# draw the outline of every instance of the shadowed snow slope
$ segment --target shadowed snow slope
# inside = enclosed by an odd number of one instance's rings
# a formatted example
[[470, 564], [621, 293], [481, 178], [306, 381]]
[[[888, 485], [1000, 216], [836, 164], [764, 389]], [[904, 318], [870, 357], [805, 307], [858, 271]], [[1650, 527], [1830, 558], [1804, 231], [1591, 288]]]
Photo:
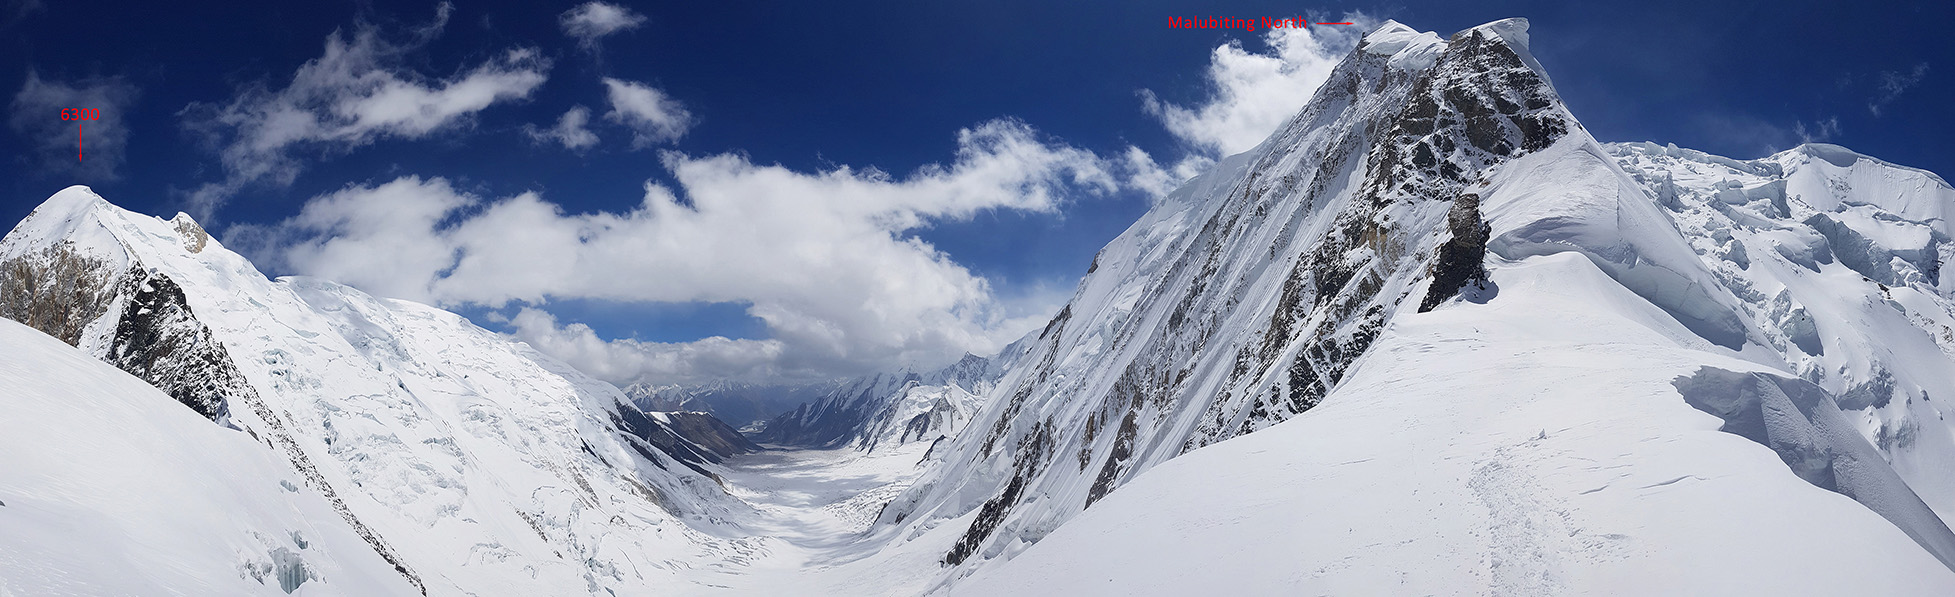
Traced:
[[414, 589], [343, 522], [324, 498], [272, 452], [264, 450], [247, 436], [212, 424], [148, 384], [36, 330], [0, 318], [0, 464], [0, 595], [282, 595], [301, 588], [304, 595], [400, 595]]

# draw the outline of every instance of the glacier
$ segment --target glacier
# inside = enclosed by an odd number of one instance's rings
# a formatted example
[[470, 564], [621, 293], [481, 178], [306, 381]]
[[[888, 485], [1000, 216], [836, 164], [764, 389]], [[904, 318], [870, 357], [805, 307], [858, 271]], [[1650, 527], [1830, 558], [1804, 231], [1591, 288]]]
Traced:
[[[614, 387], [446, 311], [307, 277], [269, 279], [183, 214], [169, 220], [124, 212], [82, 186], [60, 191], [0, 241], [0, 317], [7, 358], [0, 366], [9, 447], [73, 460], [0, 460], [28, 482], [0, 488], [0, 528], [19, 530], [0, 540], [0, 593], [155, 592], [496, 595], [733, 594], [1955, 594], [1955, 426], [1955, 283], [1951, 185], [1935, 174], [1818, 143], [1747, 161], [1652, 142], [1600, 143], [1579, 124], [1528, 47], [1529, 23], [1511, 18], [1443, 36], [1389, 21], [1359, 42], [1300, 113], [1253, 150], [1225, 158], [1163, 199], [1100, 252], [1059, 314], [997, 355], [777, 390], [807, 402], [768, 420], [759, 387]], [[182, 507], [162, 513], [110, 488], [133, 481], [114, 472], [173, 453], [140, 476], [197, 488], [157, 498]], [[109, 521], [150, 534], [112, 558], [89, 550], [130, 541], [110, 525], [69, 540], [51, 535], [54, 520]], [[194, 542], [187, 517], [223, 521]], [[181, 558], [141, 551], [182, 542]]]

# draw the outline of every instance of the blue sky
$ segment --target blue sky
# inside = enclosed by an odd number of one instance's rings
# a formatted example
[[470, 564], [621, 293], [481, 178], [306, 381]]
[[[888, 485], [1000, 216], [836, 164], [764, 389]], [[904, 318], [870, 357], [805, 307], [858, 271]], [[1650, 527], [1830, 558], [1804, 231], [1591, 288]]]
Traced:
[[[0, 220], [14, 222], [56, 189], [82, 182], [126, 208], [163, 215], [186, 209], [272, 274], [318, 274], [383, 294], [442, 304], [611, 380], [810, 379], [994, 348], [1056, 310], [1098, 249], [1142, 213], [1163, 182], [1274, 127], [1256, 114], [1303, 103], [1296, 90], [1349, 46], [1352, 31], [1322, 27], [1280, 48], [1260, 34], [1167, 28], [1168, 17], [1317, 17], [1373, 23], [1386, 17], [1441, 34], [1512, 15], [1532, 19], [1532, 48], [1577, 116], [1602, 141], [1655, 140], [1746, 159], [1816, 139], [1946, 175], [1955, 171], [1955, 53], [1947, 3], [1336, 3], [1043, 2], [675, 3], [201, 3], [171, 5], [9, 0], [0, 16], [0, 83], [11, 100], [0, 160]], [[66, 101], [108, 109], [110, 120], [83, 124], [85, 160], [73, 160], [74, 128], [50, 108]], [[1241, 88], [1217, 87], [1213, 73], [1253, 74], [1275, 72]]]

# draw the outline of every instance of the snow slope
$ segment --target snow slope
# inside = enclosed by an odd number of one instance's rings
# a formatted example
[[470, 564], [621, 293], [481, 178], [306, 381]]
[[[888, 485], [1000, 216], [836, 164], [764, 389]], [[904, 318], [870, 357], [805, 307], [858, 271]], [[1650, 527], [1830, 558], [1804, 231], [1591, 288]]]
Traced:
[[[1756, 167], [1699, 153], [1677, 159], [1736, 164], [1753, 177], [1695, 193], [1703, 177], [1655, 175], [1592, 139], [1562, 104], [1527, 49], [1526, 21], [1511, 18], [1441, 38], [1390, 22], [1366, 38], [1286, 129], [1183, 186], [1102, 251], [1072, 300], [998, 386], [970, 430], [947, 443], [937, 465], [883, 511], [879, 535], [893, 541], [959, 531], [936, 587], [957, 587], [964, 577], [1037, 579], [976, 587], [1034, 587], [1073, 566], [1111, 571], [1122, 560], [1141, 587], [1304, 588], [1330, 592], [1425, 592], [1452, 585], [1538, 593], [1566, 583], [1582, 592], [1612, 592], [1584, 574], [1623, 575], [1698, 561], [1695, 580], [1721, 586], [1760, 574], [1812, 581], [1785, 587], [1840, 587], [1863, 573], [1894, 574], [1895, 591], [1943, 586], [1954, 535], [1920, 503], [1945, 509], [1946, 427], [1927, 394], [1955, 387], [1941, 334], [1951, 304], [1934, 271], [1947, 187], [1931, 175], [1812, 146]], [[1809, 485], [1769, 448], [1706, 432], [1715, 461], [1636, 463], [1651, 441], [1674, 442], [1707, 426], [1671, 383], [1706, 366], [1818, 381], [1862, 435], [1813, 443], [1851, 483]], [[1254, 458], [1237, 447], [1187, 465], [1092, 528], [1135, 527], [1046, 549], [1042, 541], [1158, 465], [1291, 419], [1280, 456]], [[1511, 433], [1550, 434], [1567, 428], [1594, 435], [1579, 457], [1649, 469], [1628, 479], [1637, 492], [1608, 493], [1608, 472], [1560, 485], [1501, 477], [1569, 474], [1501, 460]], [[1251, 550], [1294, 559], [1292, 542], [1309, 540], [1312, 566], [1339, 561], [1380, 574], [1415, 561], [1441, 564], [1410, 586], [1297, 584], [1297, 570], [1220, 561]], [[1753, 273], [1807, 267], [1826, 277], [1806, 297], [1781, 289], [1818, 282], [1802, 273], [1773, 274], [1772, 283], [1735, 274], [1714, 246], [1738, 236], [1748, 244]], [[1797, 551], [1850, 540], [1867, 566], [1792, 571]], [[1529, 414], [1532, 430], [1501, 430], [1499, 414], [1522, 388], [1571, 390], [1531, 401], [1567, 420]], [[1830, 230], [1785, 189], [1829, 188], [1841, 224]], [[1495, 308], [1475, 325], [1427, 329], [1422, 311], [1477, 310]], [[1227, 520], [1295, 539], [1268, 544], [1202, 528]], [[1734, 550], [1782, 556], [1704, 571], [1701, 558]], [[1886, 266], [1897, 288], [1866, 281], [1835, 253]], [[1674, 510], [1699, 514], [1637, 532], [1615, 525]], [[1208, 510], [1181, 519], [1138, 513], [1157, 501]], [[1773, 481], [1679, 485], [1670, 497], [1632, 503], [1672, 485], [1722, 476]], [[1650, 556], [1622, 556], [1606, 534], [1640, 538]], [[1046, 575], [999, 563], [1041, 549]], [[1348, 420], [1316, 411], [1337, 402], [1378, 415]], [[1443, 519], [1428, 531], [1391, 525], [1426, 511]], [[1824, 344], [1826, 360], [1810, 361], [1791, 347], [1804, 340]], [[1169, 570], [1147, 548], [1200, 562]], [[1458, 457], [1433, 465], [1404, 459], [1452, 450]], [[1216, 492], [1202, 476], [1205, 465], [1224, 475]], [[1323, 521], [1273, 521], [1322, 509]], [[1575, 370], [1529, 364], [1578, 358]], [[1527, 292], [1579, 296], [1555, 305]], [[1175, 586], [1161, 575], [1217, 581]], [[1847, 302], [1827, 317], [1809, 304]], [[1790, 215], [1758, 211], [1792, 200]], [[1207, 549], [1164, 549], [1186, 539]], [[1269, 439], [1233, 440], [1277, 450]], [[1235, 571], [1234, 585], [1208, 570]], [[1321, 484], [1324, 497], [1296, 495]], [[1808, 421], [1826, 434], [1840, 426]], [[1689, 525], [1721, 529], [1712, 538]], [[1331, 508], [1352, 499], [1376, 504]]]
[[[77, 346], [175, 392], [179, 401], [255, 440], [289, 465], [304, 486], [319, 491], [371, 550], [399, 568], [399, 576], [429, 594], [593, 594], [683, 582], [674, 571], [752, 548], [748, 534], [730, 522], [751, 510], [719, 486], [712, 457], [665, 424], [626, 405], [619, 390], [444, 311], [409, 302], [379, 299], [338, 284], [305, 278], [267, 279], [245, 260], [206, 236], [184, 215], [170, 221], [123, 212], [83, 187], [71, 187], [50, 198], [0, 242], [9, 305], [28, 307], [16, 314], [60, 332], [69, 323]], [[63, 279], [83, 280], [72, 292], [59, 292]]]
[[[1364, 40], [1340, 65], [1298, 116], [1256, 149], [1225, 159], [1169, 196], [1102, 251], [1067, 307], [1036, 337], [1018, 366], [1008, 370], [970, 429], [946, 448], [945, 460], [884, 510], [893, 538], [952, 524], [966, 528], [943, 562], [959, 566], [946, 580], [965, 574], [965, 561], [1005, 557], [1049, 533], [1141, 472], [1197, 448], [1267, 427], [1316, 406], [1334, 388], [1395, 315], [1463, 293], [1475, 297], [1486, 242], [1479, 207], [1488, 173], [1534, 156], [1589, 150], [1593, 146], [1526, 53], [1523, 21], [1503, 21], [1461, 33], [1448, 40], [1391, 22]], [[1456, 285], [1434, 285], [1434, 271], [1446, 272]]]
[[415, 590], [342, 521], [323, 497], [273, 453], [260, 449], [248, 436], [213, 425], [148, 384], [40, 332], [9, 320], [0, 319], [0, 435], [0, 545], [0, 595], [403, 595]]
[[1809, 144], [1760, 160], [1738, 161], [1681, 148], [1635, 143], [1609, 146], [1621, 167], [1639, 181], [1663, 204], [1701, 263], [1739, 300], [1739, 312], [1756, 330], [1760, 350], [1783, 372], [1813, 382], [1837, 397], [1848, 418], [1944, 520], [1955, 512], [1955, 423], [1948, 418], [1955, 413], [1955, 284], [1943, 266], [1955, 260], [1945, 213], [1955, 204], [1955, 190], [1934, 174], [1873, 159], [1833, 145]]
[[639, 412], [615, 389], [443, 311], [309, 279], [268, 280], [183, 216], [168, 221], [128, 214], [78, 186], [57, 194], [0, 242], [0, 315], [25, 322], [151, 383], [193, 413], [248, 434], [286, 466], [314, 496], [399, 579], [429, 594], [1009, 594], [1075, 592], [1093, 594], [1952, 594], [1955, 429], [1947, 422], [1955, 380], [1955, 280], [1942, 266], [1955, 257], [1946, 216], [1955, 194], [1938, 176], [1819, 144], [1748, 162], [1652, 144], [1600, 145], [1568, 111], [1528, 50], [1527, 22], [1511, 18], [1443, 37], [1387, 22], [1346, 58], [1300, 114], [1256, 149], [1227, 159], [1170, 195], [1101, 252], [1063, 311], [998, 357], [855, 379], [767, 425], [765, 441], [833, 450], [752, 454], [708, 421]]
[[1771, 449], [1718, 429], [1722, 421], [1687, 406], [1670, 383], [1709, 364], [1737, 371], [1772, 371], [1715, 351], [1692, 349], [1695, 334], [1607, 277], [1587, 260], [1565, 253], [1499, 265], [1492, 273], [1501, 295], [1483, 306], [1467, 303], [1398, 319], [1369, 356], [1320, 407], [1281, 425], [1188, 454], [1141, 476], [1011, 561], [966, 580], [952, 594], [1188, 594], [1955, 595], [1955, 575], [1894, 526], [1850, 498], [1815, 487], [1791, 474]]

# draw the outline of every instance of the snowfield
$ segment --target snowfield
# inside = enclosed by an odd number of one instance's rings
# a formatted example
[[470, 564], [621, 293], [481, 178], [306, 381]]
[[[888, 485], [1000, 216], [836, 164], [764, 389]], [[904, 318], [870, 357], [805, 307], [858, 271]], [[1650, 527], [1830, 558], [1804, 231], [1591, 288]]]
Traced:
[[1196, 451], [1153, 469], [1002, 566], [982, 571], [952, 591], [960, 595], [1068, 594], [1801, 595], [1955, 595], [1955, 575], [1901, 531], [1853, 499], [1812, 486], [1791, 474], [1773, 450], [1718, 429], [1722, 421], [1684, 404], [1672, 382], [1707, 364], [1737, 371], [1771, 371], [1756, 364], [1690, 347], [1703, 342], [1660, 311], [1612, 282], [1587, 260], [1566, 252], [1496, 267], [1497, 299], [1403, 318], [1343, 386], [1318, 408], [1270, 429]]
[[0, 595], [403, 595], [414, 589], [343, 523], [325, 500], [285, 463], [241, 433], [218, 427], [139, 379], [40, 332], [9, 320], [0, 321], [0, 455], [0, 578]]

